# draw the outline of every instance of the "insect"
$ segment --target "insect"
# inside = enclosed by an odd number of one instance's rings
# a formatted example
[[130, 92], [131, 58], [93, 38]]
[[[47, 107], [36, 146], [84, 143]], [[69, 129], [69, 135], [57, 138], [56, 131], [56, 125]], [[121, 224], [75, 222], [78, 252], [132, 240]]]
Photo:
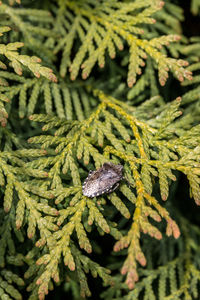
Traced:
[[82, 187], [83, 195], [84, 195], [90, 198], [101, 195], [105, 193], [110, 193], [114, 191], [119, 185], [119, 183], [123, 178], [124, 180], [123, 173], [123, 166], [120, 164], [116, 165], [110, 162], [108, 163], [104, 163], [103, 166], [95, 171], [90, 171], [88, 176], [84, 182]]

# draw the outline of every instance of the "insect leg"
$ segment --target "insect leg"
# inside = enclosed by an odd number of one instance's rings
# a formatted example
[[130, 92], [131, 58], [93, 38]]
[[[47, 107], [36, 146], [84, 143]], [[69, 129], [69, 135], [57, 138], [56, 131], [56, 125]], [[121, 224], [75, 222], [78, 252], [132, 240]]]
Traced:
[[107, 192], [110, 193], [111, 193], [117, 189], [120, 183], [118, 182]]

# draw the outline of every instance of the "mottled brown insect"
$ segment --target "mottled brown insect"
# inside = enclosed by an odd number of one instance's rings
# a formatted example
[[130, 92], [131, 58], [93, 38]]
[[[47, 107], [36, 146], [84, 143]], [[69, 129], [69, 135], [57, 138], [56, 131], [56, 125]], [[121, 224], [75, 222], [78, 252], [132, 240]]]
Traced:
[[114, 164], [110, 162], [108, 163], [104, 163], [103, 166], [95, 171], [90, 171], [88, 176], [84, 182], [82, 188], [83, 192], [83, 196], [84, 195], [91, 198], [101, 195], [105, 193], [110, 193], [114, 191], [119, 185], [119, 182], [124, 178], [123, 175], [123, 166], [119, 164], [117, 165]]

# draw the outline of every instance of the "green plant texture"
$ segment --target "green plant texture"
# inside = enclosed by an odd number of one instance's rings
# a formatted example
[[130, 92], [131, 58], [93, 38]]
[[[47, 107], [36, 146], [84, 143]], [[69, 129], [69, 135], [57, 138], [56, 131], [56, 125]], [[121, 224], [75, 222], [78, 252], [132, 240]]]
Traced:
[[[0, 300], [68, 299], [143, 300], [187, 300], [200, 299], [200, 231], [199, 226], [200, 182], [200, 37], [194, 34], [188, 35], [184, 16], [189, 9], [190, 18], [197, 18], [200, 12], [200, 0], [182, 1], [162, 0], [43, 0], [0, 1], [0, 191], [1, 195], [0, 218]], [[124, 178], [117, 189], [111, 193], [91, 198], [83, 195], [82, 186], [90, 171], [100, 168], [106, 161], [123, 165]]]

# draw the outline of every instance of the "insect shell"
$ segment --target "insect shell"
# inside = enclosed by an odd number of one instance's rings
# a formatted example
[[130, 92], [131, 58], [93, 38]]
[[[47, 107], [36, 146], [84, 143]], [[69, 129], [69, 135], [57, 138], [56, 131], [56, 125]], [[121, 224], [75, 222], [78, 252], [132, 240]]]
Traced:
[[104, 163], [103, 166], [95, 171], [90, 171], [88, 176], [84, 182], [82, 187], [83, 195], [84, 195], [90, 198], [101, 195], [105, 193], [110, 193], [114, 191], [119, 185], [119, 183], [123, 178], [123, 166], [119, 164], [120, 165], [116, 165], [110, 162], [108, 163]]

